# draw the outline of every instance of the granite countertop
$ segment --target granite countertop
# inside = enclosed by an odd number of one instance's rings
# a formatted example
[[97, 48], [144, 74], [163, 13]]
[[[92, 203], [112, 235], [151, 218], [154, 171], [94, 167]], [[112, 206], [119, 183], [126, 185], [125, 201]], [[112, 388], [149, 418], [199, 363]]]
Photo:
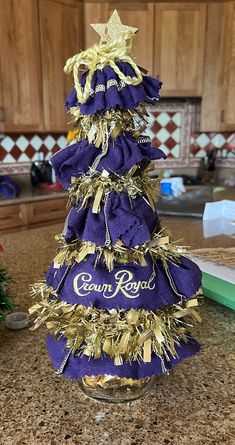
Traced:
[[30, 202], [46, 200], [51, 199], [62, 198], [68, 196], [68, 192], [62, 189], [57, 191], [49, 190], [44, 190], [39, 188], [35, 188], [28, 187], [28, 188], [23, 190], [19, 196], [11, 199], [0, 197], [0, 207], [2, 206], [20, 204]]
[[[10, 331], [1, 323], [0, 330], [0, 400], [2, 409], [0, 415], [0, 445], [7, 445], [103, 445], [234, 445], [235, 441], [232, 431], [232, 405], [234, 401], [232, 377], [234, 370], [234, 337], [232, 333], [234, 314], [232, 310], [207, 300], [200, 310], [204, 321], [196, 328], [196, 336], [202, 345], [200, 354], [176, 366], [169, 375], [158, 378], [154, 390], [143, 399], [129, 404], [108, 405], [89, 399], [80, 391], [76, 380], [71, 380], [56, 376], [45, 350], [45, 332], [39, 330], [33, 333], [26, 329], [18, 331]], [[62, 224], [2, 236], [1, 241], [5, 249], [2, 256], [15, 280], [13, 291], [18, 310], [26, 310], [32, 304], [28, 294], [29, 284], [43, 277], [55, 252], [54, 235], [62, 230]], [[161, 223], [168, 226], [176, 239], [184, 238], [186, 244], [192, 247], [210, 247], [231, 246], [235, 241], [224, 236], [203, 240], [201, 221], [192, 219], [168, 218]]]

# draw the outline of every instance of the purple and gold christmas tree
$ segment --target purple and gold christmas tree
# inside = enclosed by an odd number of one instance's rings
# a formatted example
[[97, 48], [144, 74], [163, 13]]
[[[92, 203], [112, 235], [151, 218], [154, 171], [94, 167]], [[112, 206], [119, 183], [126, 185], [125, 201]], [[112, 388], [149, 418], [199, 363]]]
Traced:
[[[199, 350], [199, 346], [189, 332], [188, 317], [200, 318], [194, 308], [197, 304], [197, 295], [201, 282], [201, 274], [197, 266], [182, 254], [182, 249], [170, 241], [168, 235], [161, 230], [155, 206], [158, 191], [159, 179], [150, 179], [149, 172], [151, 161], [166, 158], [162, 151], [152, 147], [149, 138], [138, 132], [139, 124], [147, 119], [146, 104], [156, 104], [159, 98], [160, 81], [143, 74], [130, 55], [133, 41], [137, 29], [122, 25], [116, 10], [106, 24], [92, 25], [101, 37], [99, 43], [68, 60], [65, 67], [66, 74], [73, 73], [75, 87], [66, 100], [66, 108], [73, 117], [78, 132], [74, 140], [64, 149], [55, 154], [51, 160], [57, 176], [69, 193], [71, 208], [65, 223], [62, 235], [58, 237], [58, 252], [51, 265], [45, 283], [39, 283], [33, 287], [32, 293], [43, 298], [31, 308], [30, 313], [36, 314], [35, 327], [45, 324], [49, 332], [47, 339], [48, 352], [58, 373], [72, 378], [85, 379], [92, 384], [92, 377], [96, 381], [103, 376], [134, 381], [165, 373], [177, 363], [193, 355]], [[85, 65], [86, 70], [79, 79], [79, 72]]]

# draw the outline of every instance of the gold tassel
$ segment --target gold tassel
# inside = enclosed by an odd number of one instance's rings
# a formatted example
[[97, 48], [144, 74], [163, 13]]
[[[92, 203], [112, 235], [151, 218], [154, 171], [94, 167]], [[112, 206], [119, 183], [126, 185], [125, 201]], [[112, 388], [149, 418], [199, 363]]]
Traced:
[[198, 305], [198, 300], [196, 299], [190, 299], [192, 300], [188, 300], [186, 304], [186, 308], [188, 308], [193, 307]]
[[195, 309], [191, 309], [191, 313], [198, 322], [201, 322], [201, 316], [199, 314]]
[[149, 338], [145, 340], [144, 345], [144, 350], [143, 361], [146, 363], [150, 363], [151, 361], [151, 338]]
[[119, 354], [123, 355], [127, 353], [127, 350], [129, 341], [130, 333], [129, 334], [128, 332], [123, 334], [119, 343], [116, 347], [115, 354]]
[[104, 352], [105, 352], [109, 355], [113, 354], [112, 353], [111, 340], [110, 338], [106, 338], [105, 340], [102, 348]]
[[75, 258], [76, 262], [80, 263], [82, 261], [86, 258], [86, 256], [90, 254], [94, 254], [95, 252], [95, 245], [89, 242], [85, 243], [79, 252], [76, 256]]
[[98, 188], [96, 192], [92, 208], [92, 212], [96, 214], [100, 212], [100, 205], [103, 193], [103, 184], [101, 184]]

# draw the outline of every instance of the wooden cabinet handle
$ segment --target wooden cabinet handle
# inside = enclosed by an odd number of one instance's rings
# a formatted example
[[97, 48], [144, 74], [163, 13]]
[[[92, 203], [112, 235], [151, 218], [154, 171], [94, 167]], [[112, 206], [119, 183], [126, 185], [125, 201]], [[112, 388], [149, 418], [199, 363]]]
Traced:
[[4, 107], [0, 107], [0, 122], [3, 122], [4, 120]]

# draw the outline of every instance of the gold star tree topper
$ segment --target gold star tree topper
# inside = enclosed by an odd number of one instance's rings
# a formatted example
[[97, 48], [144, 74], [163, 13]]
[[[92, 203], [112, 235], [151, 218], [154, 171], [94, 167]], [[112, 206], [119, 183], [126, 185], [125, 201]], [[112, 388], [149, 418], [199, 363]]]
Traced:
[[122, 24], [118, 13], [115, 9], [113, 13], [107, 23], [101, 24], [91, 24], [91, 27], [100, 35], [101, 39], [105, 38], [110, 40], [113, 41], [117, 40], [120, 35], [120, 33], [123, 33], [128, 31], [132, 31], [134, 33], [133, 34], [137, 32], [139, 28], [130, 27]]

